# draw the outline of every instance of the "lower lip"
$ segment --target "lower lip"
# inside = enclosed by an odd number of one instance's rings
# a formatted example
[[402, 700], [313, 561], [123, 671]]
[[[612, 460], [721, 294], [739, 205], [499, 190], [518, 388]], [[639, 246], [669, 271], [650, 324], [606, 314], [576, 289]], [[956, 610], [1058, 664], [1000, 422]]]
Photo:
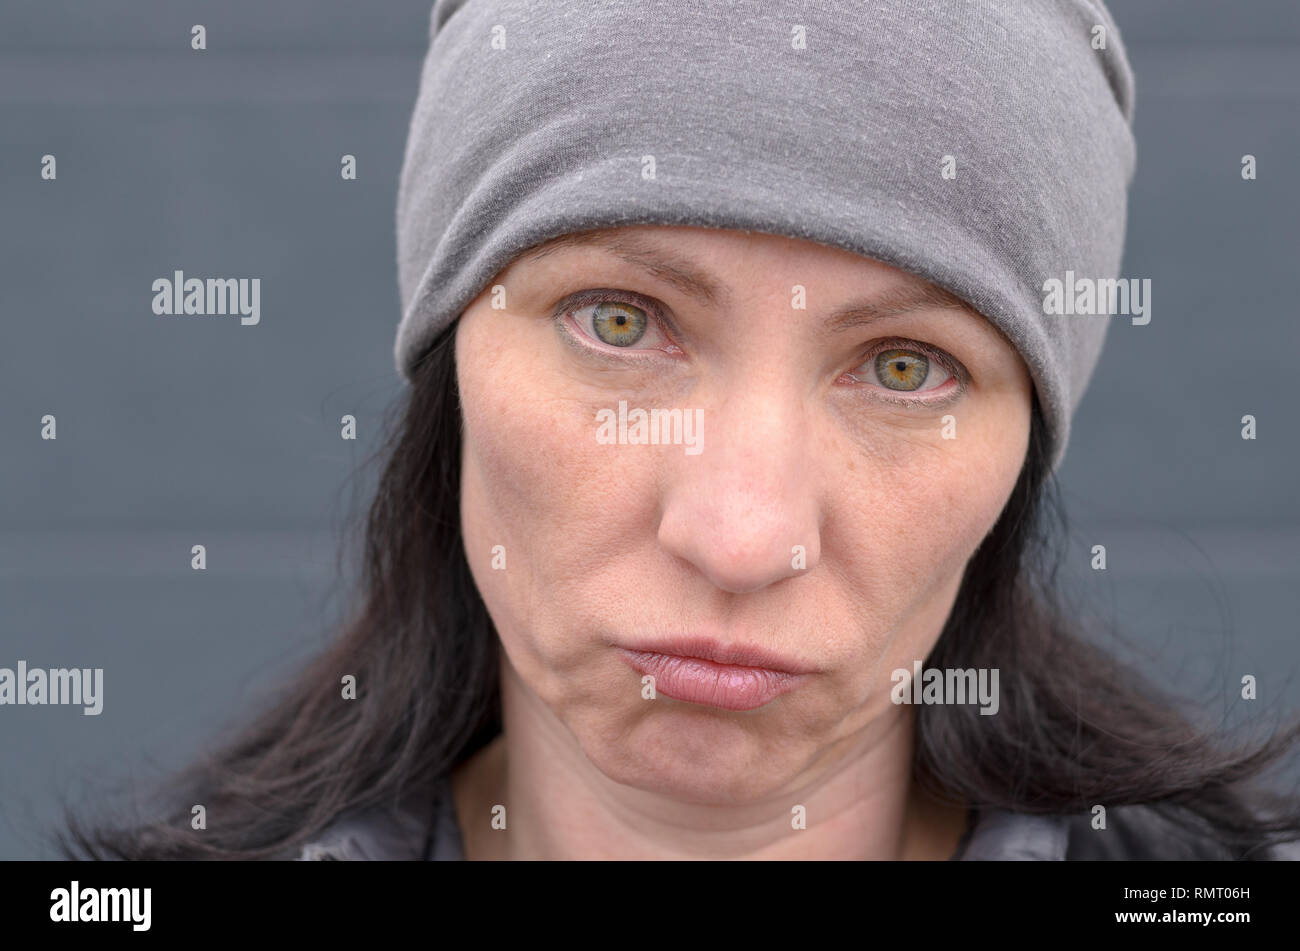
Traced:
[[699, 658], [630, 650], [620, 648], [627, 662], [640, 673], [654, 677], [655, 691], [677, 700], [737, 711], [756, 709], [796, 687], [803, 676], [769, 669], [720, 664]]

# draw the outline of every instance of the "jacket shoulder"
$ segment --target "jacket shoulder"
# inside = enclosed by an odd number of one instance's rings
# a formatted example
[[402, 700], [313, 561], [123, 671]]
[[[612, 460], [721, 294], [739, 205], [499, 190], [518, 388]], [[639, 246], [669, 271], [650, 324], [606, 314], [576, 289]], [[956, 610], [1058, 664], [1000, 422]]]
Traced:
[[432, 782], [431, 786], [406, 796], [400, 803], [348, 811], [341, 814], [320, 833], [304, 845], [297, 856], [297, 860], [367, 860], [432, 861], [459, 860], [464, 858], [463, 842], [454, 806], [450, 778], [444, 774]]
[[370, 809], [342, 815], [314, 838], [303, 846], [297, 860], [390, 860], [407, 861], [420, 860], [424, 857], [425, 835], [425, 823], [419, 823], [413, 814], [383, 809]]
[[303, 861], [339, 860], [344, 861], [388, 860], [401, 861], [418, 861], [426, 858], [437, 799], [426, 795], [395, 805], [350, 810], [341, 814], [323, 830], [303, 846], [296, 858]]
[[[1126, 805], [1107, 809], [1105, 829], [1094, 828], [1092, 816], [1088, 814], [1072, 816], [1068, 822], [1067, 860], [1233, 860], [1233, 852], [1216, 834], [1206, 821], [1183, 807], [1146, 805]], [[1290, 843], [1267, 850], [1261, 857], [1272, 859], [1296, 859], [1297, 843]], [[1181, 815], [1182, 823], [1173, 817]]]

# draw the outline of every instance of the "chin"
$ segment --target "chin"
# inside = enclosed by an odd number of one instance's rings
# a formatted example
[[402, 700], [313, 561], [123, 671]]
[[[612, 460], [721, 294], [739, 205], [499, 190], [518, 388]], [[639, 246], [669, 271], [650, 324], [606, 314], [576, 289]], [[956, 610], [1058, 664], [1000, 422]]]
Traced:
[[661, 705], [611, 728], [607, 723], [598, 735], [578, 738], [589, 761], [613, 782], [688, 802], [712, 805], [736, 805], [761, 800], [783, 786], [800, 770], [798, 764], [784, 762], [771, 748], [771, 738], [755, 728], [755, 711], [740, 715], [662, 698], [644, 703]]

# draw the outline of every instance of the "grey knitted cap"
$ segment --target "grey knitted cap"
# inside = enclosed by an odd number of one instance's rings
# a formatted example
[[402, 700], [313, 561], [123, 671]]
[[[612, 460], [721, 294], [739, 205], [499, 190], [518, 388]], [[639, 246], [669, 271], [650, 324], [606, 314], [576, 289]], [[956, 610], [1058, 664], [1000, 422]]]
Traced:
[[[1044, 282], [1071, 272], [1097, 280], [1118, 276], [1135, 151], [1132, 133], [1133, 79], [1115, 23], [1096, 0], [729, 0], [437, 0], [400, 178], [397, 208], [397, 251], [402, 314], [393, 355], [405, 380], [437, 336], [521, 251], [565, 232], [637, 224], [692, 225], [774, 233], [840, 247], [912, 272], [960, 296], [1003, 331], [1028, 365], [1049, 426], [1054, 466], [1064, 456], [1071, 418], [1093, 371], [1112, 317], [1044, 314]], [[643, 177], [643, 156], [654, 156], [654, 178]]]

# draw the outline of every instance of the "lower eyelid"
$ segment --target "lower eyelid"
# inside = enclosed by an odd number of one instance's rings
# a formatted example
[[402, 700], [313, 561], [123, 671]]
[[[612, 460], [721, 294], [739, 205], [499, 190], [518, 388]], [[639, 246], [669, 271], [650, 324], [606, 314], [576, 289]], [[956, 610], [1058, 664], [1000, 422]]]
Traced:
[[[883, 390], [891, 395], [878, 394], [878, 398], [903, 405], [922, 406], [940, 406], [956, 401], [961, 395], [964, 389], [960, 381], [952, 376], [947, 382], [932, 390], [915, 392], [932, 394], [947, 389], [940, 395], [920, 396], [912, 397], [892, 395], [892, 393], [906, 391], [890, 391], [883, 387], [876, 387], [871, 384], [866, 384], [879, 392]], [[950, 382], [955, 385], [949, 387]]]
[[[963, 380], [956, 374], [949, 371], [951, 377], [942, 384], [931, 390], [904, 391], [900, 390], [891, 390], [883, 385], [856, 379], [852, 385], [867, 392], [868, 398], [896, 405], [911, 407], [938, 407], [955, 402], [965, 393], [966, 386]], [[940, 391], [945, 391], [939, 396], [924, 394], [933, 394]], [[922, 395], [903, 395], [909, 392]]]
[[[664, 349], [657, 347], [638, 348], [634, 347], [618, 348], [608, 344], [604, 344], [582, 328], [574, 313], [602, 302], [598, 299], [578, 302], [565, 307], [558, 316], [562, 323], [567, 336], [577, 339], [573, 342], [589, 351], [623, 360], [622, 354], [664, 354]], [[633, 304], [644, 310], [648, 317], [648, 325], [653, 327], [661, 335], [668, 346], [676, 346], [664, 327], [663, 322], [656, 311], [640, 304]], [[644, 359], [641, 357], [632, 357], [632, 359]]]
[[[652, 349], [614, 348], [609, 345], [602, 345], [594, 339], [588, 342], [589, 335], [578, 326], [573, 314], [576, 310], [589, 305], [584, 304], [565, 309], [556, 318], [560, 326], [561, 335], [565, 343], [584, 356], [591, 356], [614, 365], [626, 366], [631, 362], [650, 358], [651, 354], [663, 352]], [[625, 356], [625, 354], [644, 354], [645, 356]]]

